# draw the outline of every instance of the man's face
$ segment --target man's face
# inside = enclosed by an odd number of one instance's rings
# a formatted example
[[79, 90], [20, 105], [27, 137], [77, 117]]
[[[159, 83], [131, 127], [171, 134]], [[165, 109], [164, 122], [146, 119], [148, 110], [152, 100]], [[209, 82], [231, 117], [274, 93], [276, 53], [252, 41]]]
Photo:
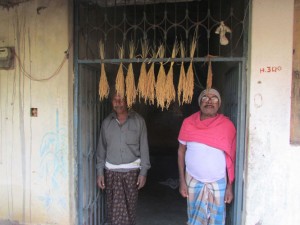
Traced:
[[209, 94], [209, 93], [205, 95], [204, 95], [201, 100], [200, 105], [200, 109], [202, 116], [207, 117], [212, 117], [216, 116], [217, 113], [220, 106], [219, 100], [217, 96], [213, 94]]
[[113, 109], [117, 114], [121, 114], [126, 112], [127, 110], [127, 105], [126, 100], [119, 95], [117, 94], [116, 93], [113, 97], [112, 102]]

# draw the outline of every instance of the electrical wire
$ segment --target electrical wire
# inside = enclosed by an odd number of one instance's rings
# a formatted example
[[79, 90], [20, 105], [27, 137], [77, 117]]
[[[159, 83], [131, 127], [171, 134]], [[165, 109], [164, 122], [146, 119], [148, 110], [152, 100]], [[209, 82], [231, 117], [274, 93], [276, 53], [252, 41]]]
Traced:
[[58, 67], [53, 74], [45, 78], [35, 78], [37, 77], [31, 74], [26, 71], [24, 65], [23, 65], [21, 60], [17, 53], [14, 50], [14, 54], [18, 62], [21, 69], [24, 73], [25, 76], [31, 80], [40, 82], [47, 81], [53, 78], [57, 75], [58, 75], [68, 58], [69, 54], [69, 50], [71, 45], [70, 43], [66, 52], [65, 50], [65, 55], [62, 61]]

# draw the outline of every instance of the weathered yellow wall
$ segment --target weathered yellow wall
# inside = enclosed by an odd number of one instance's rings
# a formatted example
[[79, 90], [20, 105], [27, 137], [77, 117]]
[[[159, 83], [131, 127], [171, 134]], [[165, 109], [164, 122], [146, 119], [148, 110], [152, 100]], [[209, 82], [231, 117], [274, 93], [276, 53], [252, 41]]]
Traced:
[[[73, 218], [74, 210], [72, 143], [72, 69], [72, 58], [63, 61], [67, 50], [72, 39], [72, 32], [70, 32], [72, 10], [69, 10], [69, 1], [55, 0], [48, 1], [38, 0], [33, 0], [8, 9], [0, 8], [0, 47], [10, 46], [15, 48], [16, 54], [15, 69], [9, 70], [0, 70], [0, 181], [0, 223], [7, 220], [14, 221], [18, 224], [54, 224], [61, 225], [74, 224]], [[30, 108], [38, 108], [38, 117], [30, 117]]]
[[300, 147], [291, 145], [290, 139], [291, 88], [292, 72], [293, 44], [294, 0], [256, 0], [252, 2], [250, 24], [251, 26], [249, 48], [250, 52], [249, 69], [249, 94], [248, 99], [249, 132], [246, 164], [245, 205], [244, 209], [245, 225], [285, 225], [300, 224], [300, 206], [299, 202], [300, 196], [299, 188], [300, 184], [299, 179], [300, 163]]

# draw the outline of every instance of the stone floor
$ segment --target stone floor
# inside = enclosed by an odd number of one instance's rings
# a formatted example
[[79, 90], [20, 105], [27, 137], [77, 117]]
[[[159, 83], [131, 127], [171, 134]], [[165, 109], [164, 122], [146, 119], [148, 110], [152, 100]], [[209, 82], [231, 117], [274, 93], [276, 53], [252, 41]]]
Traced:
[[182, 225], [186, 224], [186, 201], [179, 193], [178, 188], [174, 189], [169, 186], [162, 184], [158, 182], [148, 182], [146, 186], [140, 191], [139, 196], [138, 208], [137, 217], [137, 225]]
[[176, 155], [172, 155], [162, 156], [161, 155], [157, 157], [151, 157], [151, 161], [152, 167], [149, 172], [146, 185], [143, 189], [140, 190], [139, 195], [137, 218], [137, 225], [185, 225], [187, 220], [186, 215], [186, 200], [180, 194], [178, 188], [178, 180], [177, 157]]

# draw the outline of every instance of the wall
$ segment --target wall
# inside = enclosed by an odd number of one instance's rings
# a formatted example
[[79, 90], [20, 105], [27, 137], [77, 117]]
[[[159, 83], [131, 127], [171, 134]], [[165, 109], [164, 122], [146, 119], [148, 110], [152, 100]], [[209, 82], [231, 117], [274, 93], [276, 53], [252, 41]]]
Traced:
[[[74, 212], [72, 136], [72, 63], [72, 58], [67, 59], [65, 54], [72, 39], [72, 33], [70, 29], [72, 24], [68, 1], [54, 0], [50, 1], [40, 0], [33, 0], [15, 6], [11, 8], [0, 8], [0, 47], [7, 46], [14, 47], [17, 55], [15, 62], [15, 68], [10, 70], [0, 70], [0, 178], [0, 224], [55, 224], [60, 225], [74, 224]], [[30, 117], [30, 108], [38, 108], [38, 117]]]
[[251, 26], [249, 48], [250, 52], [249, 69], [249, 95], [248, 118], [249, 130], [246, 165], [245, 214], [245, 225], [285, 225], [300, 224], [300, 206], [299, 202], [300, 196], [299, 188], [300, 184], [299, 176], [300, 166], [300, 146], [291, 146], [290, 141], [291, 83], [292, 73], [293, 39], [293, 24], [294, 0], [252, 0]]

